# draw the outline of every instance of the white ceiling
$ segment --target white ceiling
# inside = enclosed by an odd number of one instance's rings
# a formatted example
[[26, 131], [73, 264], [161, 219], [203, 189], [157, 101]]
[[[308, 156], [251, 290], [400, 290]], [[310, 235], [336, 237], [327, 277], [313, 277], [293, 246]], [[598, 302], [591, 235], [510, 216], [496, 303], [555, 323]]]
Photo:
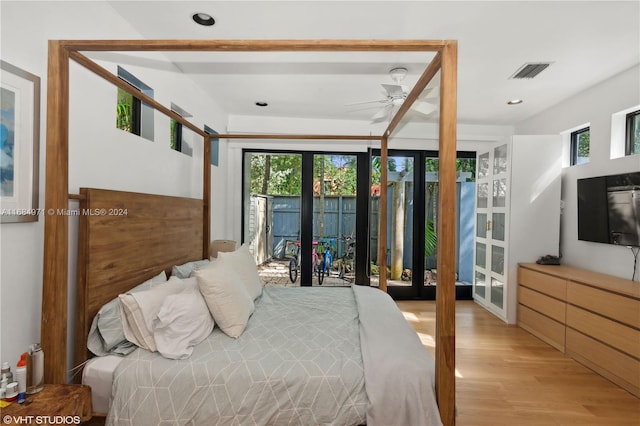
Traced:
[[[458, 122], [472, 124], [514, 125], [595, 84], [640, 63], [640, 1], [528, 1], [524, 2], [504, 1], [312, 1], [110, 1], [111, 6], [146, 39], [456, 39], [459, 44], [458, 75]], [[184, 73], [188, 74], [230, 114], [368, 120], [377, 111], [378, 105], [350, 106], [345, 104], [385, 98], [381, 83], [393, 84], [388, 72], [392, 67], [404, 66], [410, 71], [403, 83], [411, 86], [421, 74], [432, 55], [428, 53], [328, 53], [300, 52], [218, 53], [175, 53], [168, 56]], [[552, 62], [551, 66], [534, 79], [514, 80], [508, 78], [526, 62]], [[215, 27], [201, 27], [190, 20], [194, 12], [206, 12], [216, 19]], [[510, 107], [506, 102], [515, 98], [524, 99], [522, 104]], [[258, 108], [255, 101], [269, 102], [268, 108]]]

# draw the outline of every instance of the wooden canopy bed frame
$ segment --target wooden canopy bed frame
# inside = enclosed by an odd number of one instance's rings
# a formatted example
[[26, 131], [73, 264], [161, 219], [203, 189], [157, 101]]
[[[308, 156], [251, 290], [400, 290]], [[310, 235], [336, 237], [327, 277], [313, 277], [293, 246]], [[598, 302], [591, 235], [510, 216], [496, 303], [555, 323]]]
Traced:
[[[432, 78], [440, 71], [439, 164], [438, 240], [438, 289], [436, 298], [435, 379], [438, 406], [443, 425], [455, 425], [455, 224], [456, 136], [457, 69], [457, 42], [448, 40], [102, 40], [53, 40], [49, 42], [47, 108], [45, 208], [66, 211], [70, 199], [79, 199], [81, 208], [125, 208], [135, 204], [141, 213], [134, 217], [103, 216], [80, 216], [79, 233], [81, 237], [91, 232], [93, 244], [105, 237], [99, 250], [79, 245], [78, 250], [78, 275], [75, 365], [86, 359], [86, 340], [91, 321], [100, 306], [121, 292], [150, 277], [160, 268], [168, 270], [175, 264], [208, 257], [210, 237], [210, 136], [197, 126], [132, 87], [81, 53], [85, 51], [193, 51], [413, 51], [436, 52], [433, 58], [381, 136], [366, 135], [220, 134], [214, 137], [225, 139], [381, 140], [381, 187], [387, 186], [387, 157], [388, 141], [401, 120]], [[82, 188], [79, 194], [69, 194], [68, 134], [69, 118], [69, 63], [71, 59], [203, 137], [203, 199], [170, 198], [171, 215], [178, 207], [182, 225], [177, 233], [167, 236], [155, 230], [168, 225], [166, 212], [162, 207], [162, 197]], [[66, 382], [68, 267], [68, 215], [46, 215], [45, 220], [41, 343], [47, 355], [45, 362], [45, 379], [48, 384]], [[146, 240], [147, 246], [136, 247], [143, 255], [131, 258], [131, 251], [124, 253], [106, 235], [116, 233], [131, 243], [141, 228], [147, 236], [159, 234]], [[381, 191], [379, 227], [386, 229], [387, 193]], [[386, 232], [381, 232], [379, 245], [381, 270], [386, 270]], [[386, 275], [380, 274], [380, 289], [386, 292]], [[160, 257], [148, 255], [153, 247], [165, 253]], [[184, 244], [185, 236], [189, 236], [190, 244]], [[156, 211], [153, 216], [145, 212]]]

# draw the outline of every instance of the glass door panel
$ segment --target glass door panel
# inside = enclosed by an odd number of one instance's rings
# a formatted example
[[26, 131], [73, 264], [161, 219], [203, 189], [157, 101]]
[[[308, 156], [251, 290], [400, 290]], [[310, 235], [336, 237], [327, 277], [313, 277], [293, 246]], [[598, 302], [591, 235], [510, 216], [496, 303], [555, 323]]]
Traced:
[[491, 283], [491, 287], [490, 291], [491, 295], [491, 304], [495, 306], [499, 309], [503, 309], [504, 303], [504, 281], [496, 278], [492, 276]]
[[[291, 154], [260, 152], [244, 152], [243, 206], [243, 240], [248, 246], [257, 264], [261, 264], [271, 259], [277, 259], [279, 266], [272, 276], [261, 278], [272, 283], [291, 284], [289, 273], [289, 261], [298, 255], [299, 247], [296, 243], [300, 240], [301, 219], [302, 158], [301, 154]], [[299, 274], [296, 274], [296, 283], [300, 284]]]
[[476, 204], [476, 246], [474, 285], [474, 299], [501, 317], [504, 315], [506, 249], [505, 244], [507, 240], [507, 211], [509, 204], [509, 158], [509, 146], [505, 144], [478, 155], [477, 189]]
[[493, 165], [494, 163], [493, 171], [493, 175], [498, 175], [504, 173], [506, 173], [508, 165], [508, 147], [506, 144], [495, 148], [494, 151], [494, 158]]
[[355, 266], [356, 252], [355, 238], [356, 228], [357, 155], [315, 154], [313, 160], [313, 247], [312, 251], [313, 277], [312, 285], [320, 284], [325, 285], [350, 285], [355, 281], [356, 265]]
[[487, 177], [489, 173], [489, 154], [488, 152], [478, 156], [478, 166], [477, 177], [478, 179], [482, 179]]
[[[379, 230], [378, 219], [379, 197], [372, 196], [371, 246], [372, 250], [371, 281], [373, 286], [378, 282], [380, 272], [377, 261], [378, 253], [378, 232], [387, 232], [387, 245], [386, 249], [387, 263], [387, 284], [389, 291], [393, 287], [411, 287], [412, 283], [411, 276], [407, 271], [412, 269], [413, 208], [413, 182], [414, 158], [407, 156], [389, 156], [387, 164], [387, 177], [388, 185], [386, 189], [388, 198], [387, 211], [387, 230]], [[380, 157], [372, 156], [372, 194], [381, 189], [379, 183], [379, 174], [375, 171], [379, 169]]]
[[491, 231], [491, 235], [494, 240], [505, 241], [505, 213], [492, 213]]
[[475, 274], [475, 281], [474, 290], [475, 294], [481, 298], [485, 297], [486, 290], [485, 292], [486, 286], [486, 278], [484, 274], [480, 272], [476, 271]]
[[476, 244], [476, 266], [480, 267], [481, 268], [486, 268], [486, 245], [482, 243], [478, 242]]
[[506, 207], [506, 195], [507, 183], [506, 179], [497, 179], [493, 181], [493, 190], [492, 207]]
[[481, 208], [480, 209], [489, 207], [488, 206], [488, 183], [478, 183], [477, 188], [477, 208]]
[[487, 234], [487, 214], [485, 213], [478, 213], [477, 216], [477, 220], [476, 233], [477, 237], [482, 238], [486, 238]]

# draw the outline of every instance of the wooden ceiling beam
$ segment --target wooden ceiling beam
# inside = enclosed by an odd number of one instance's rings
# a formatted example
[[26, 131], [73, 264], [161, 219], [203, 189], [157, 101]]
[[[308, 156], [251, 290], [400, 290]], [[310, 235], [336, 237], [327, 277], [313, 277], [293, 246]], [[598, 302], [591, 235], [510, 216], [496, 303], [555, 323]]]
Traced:
[[60, 45], [69, 50], [82, 51], [189, 51], [197, 52], [212, 51], [240, 52], [273, 51], [374, 51], [440, 51], [446, 44], [446, 40], [59, 40]]

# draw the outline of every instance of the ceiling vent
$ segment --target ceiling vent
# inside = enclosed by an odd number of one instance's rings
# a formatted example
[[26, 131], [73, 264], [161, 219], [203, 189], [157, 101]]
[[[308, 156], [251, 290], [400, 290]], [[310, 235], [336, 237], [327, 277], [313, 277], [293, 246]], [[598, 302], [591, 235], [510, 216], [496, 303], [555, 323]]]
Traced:
[[515, 72], [509, 79], [531, 79], [535, 77], [549, 66], [552, 63], [526, 63]]

